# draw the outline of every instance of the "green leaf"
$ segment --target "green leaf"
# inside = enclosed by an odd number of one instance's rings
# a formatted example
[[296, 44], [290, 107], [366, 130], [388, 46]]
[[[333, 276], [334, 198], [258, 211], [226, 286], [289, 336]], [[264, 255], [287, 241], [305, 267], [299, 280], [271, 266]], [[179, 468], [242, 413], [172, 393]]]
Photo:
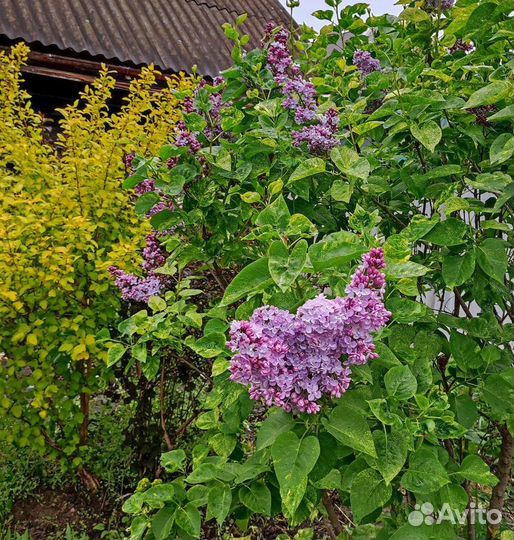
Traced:
[[468, 368], [479, 368], [482, 362], [479, 353], [479, 348], [474, 339], [464, 334], [462, 334], [452, 330], [450, 338], [450, 350], [457, 364], [463, 371], [467, 371]]
[[357, 152], [351, 148], [347, 146], [336, 146], [331, 150], [330, 155], [331, 159], [339, 170], [344, 173], [347, 173], [350, 169], [358, 160], [359, 156]]
[[[167, 306], [166, 301], [158, 296], [152, 296], [148, 301], [148, 307], [155, 313], [161, 311], [163, 311]], [[133, 350], [133, 354], [134, 356], [134, 352]]]
[[293, 172], [289, 178], [289, 184], [305, 178], [318, 174], [325, 172], [326, 168], [326, 165], [324, 160], [320, 158], [312, 158], [302, 161], [299, 166]]
[[422, 320], [427, 322], [433, 320], [432, 310], [426, 305], [406, 298], [396, 297], [387, 298], [386, 305], [387, 309], [392, 312], [393, 320], [402, 324], [407, 324]]
[[308, 245], [306, 241], [302, 239], [294, 245], [290, 253], [284, 243], [280, 240], [273, 242], [269, 249], [269, 271], [273, 279], [282, 291], [287, 291], [302, 271], [305, 265], [307, 258], [307, 251]]
[[493, 173], [482, 173], [477, 175], [474, 181], [466, 177], [465, 180], [467, 184], [471, 187], [482, 191], [499, 193], [503, 192], [506, 187], [513, 184], [512, 177], [502, 172], [497, 172]]
[[201, 514], [193, 503], [189, 503], [183, 508], [177, 508], [175, 515], [175, 522], [185, 533], [195, 538], [200, 538], [201, 520]]
[[430, 121], [426, 123], [421, 125], [415, 124], [411, 125], [410, 129], [413, 136], [425, 147], [433, 153], [437, 145], [441, 141], [442, 135], [442, 131], [438, 124], [434, 121]]
[[160, 198], [158, 194], [154, 192], [149, 192], [140, 196], [137, 200], [135, 204], [135, 209], [136, 213], [140, 216], [146, 215], [160, 200]]
[[503, 121], [510, 120], [514, 119], [514, 105], [509, 105], [500, 110], [494, 114], [488, 117], [488, 122], [498, 122]]
[[[132, 521], [130, 527], [130, 535], [129, 540], [140, 540], [147, 529], [148, 525], [148, 518], [145, 516], [136, 516]], [[156, 534], [156, 540], [161, 540], [157, 536]]]
[[160, 366], [160, 356], [150, 356], [147, 360], [142, 366], [142, 371], [145, 376], [148, 380], [153, 380], [157, 374], [159, 370]]
[[508, 267], [508, 259], [505, 244], [502, 240], [494, 238], [488, 238], [478, 245], [477, 252], [477, 262], [481, 269], [490, 277], [503, 284], [505, 275]]
[[244, 119], [244, 113], [238, 109], [233, 107], [227, 110], [222, 109], [221, 114], [221, 126], [224, 131], [230, 131], [241, 123]]
[[286, 230], [286, 236], [290, 237], [293, 236], [305, 236], [310, 237], [315, 236], [318, 232], [316, 227], [307, 217], [302, 214], [296, 214], [292, 215]]
[[234, 450], [237, 443], [237, 439], [235, 435], [223, 433], [217, 433], [209, 438], [209, 444], [218, 456], [227, 457], [231, 455]]
[[157, 230], [165, 230], [175, 226], [182, 221], [183, 218], [180, 213], [173, 210], [166, 209], [156, 214], [151, 217], [150, 222], [153, 228]]
[[496, 165], [502, 163], [507, 160], [513, 155], [514, 151], [514, 135], [507, 133], [503, 133], [498, 136], [493, 142], [490, 148], [490, 153], [489, 153], [491, 165]]
[[190, 475], [186, 478], [186, 482], [193, 484], [198, 484], [202, 483], [207, 482], [216, 478], [218, 474], [218, 471], [216, 467], [213, 463], [202, 463], [194, 468]]
[[430, 21], [430, 17], [427, 12], [419, 8], [409, 7], [401, 12], [399, 17], [403, 20], [410, 22], [418, 23], [428, 21]]
[[199, 114], [194, 112], [187, 114], [183, 114], [183, 119], [188, 129], [193, 132], [203, 132], [207, 126], [206, 120]]
[[469, 429], [474, 425], [479, 416], [476, 404], [474, 402], [469, 396], [465, 395], [460, 395], [455, 398], [455, 405], [456, 417], [458, 422], [465, 427]]
[[417, 390], [417, 381], [415, 377], [408, 366], [394, 366], [385, 374], [384, 381], [388, 395], [400, 400], [407, 400], [415, 394]]
[[408, 471], [402, 477], [401, 482], [405, 488], [415, 494], [424, 495], [436, 492], [450, 482], [447, 471], [438, 460], [435, 454], [432, 450], [425, 448], [421, 448], [411, 455]]
[[178, 471], [183, 471], [185, 466], [186, 456], [184, 449], [177, 449], [162, 454], [160, 460], [161, 465], [165, 468], [168, 473], [172, 473]]
[[[455, 540], [458, 536], [452, 525], [446, 522], [440, 524], [436, 523], [430, 524], [421, 523], [420, 525], [407, 523], [398, 528], [389, 538], [389, 540]], [[420, 517], [424, 518], [425, 517], [422, 513]]]
[[175, 494], [175, 490], [173, 484], [159, 484], [149, 488], [148, 490], [144, 492], [144, 502], [153, 508], [162, 508], [165, 503], [173, 500]]
[[225, 484], [218, 484], [211, 488], [208, 494], [207, 515], [207, 520], [215, 518], [219, 526], [221, 526], [229, 513], [232, 501], [232, 493], [229, 485]]
[[144, 501], [144, 493], [136, 492], [129, 498], [125, 501], [122, 507], [122, 511], [127, 514], [137, 514], [141, 512]]
[[513, 182], [506, 187], [504, 192], [497, 198], [495, 203], [494, 204], [494, 211], [497, 212], [502, 208], [504, 204], [514, 197], [514, 182]]
[[423, 239], [433, 244], [443, 246], [453, 246], [463, 243], [462, 239], [469, 227], [462, 221], [453, 217], [449, 217], [444, 221], [437, 223], [430, 232], [423, 237]]
[[169, 144], [165, 144], [159, 149], [158, 156], [162, 161], [166, 161], [173, 157], [181, 156], [187, 149], [183, 147], [177, 147], [173, 145]]
[[318, 480], [313, 484], [319, 489], [340, 489], [342, 480], [340, 471], [337, 469], [331, 469], [326, 475]]
[[417, 277], [422, 276], [429, 272], [429, 268], [423, 265], [410, 261], [406, 261], [408, 262], [389, 263], [386, 268], [386, 274], [388, 278], [393, 279], [402, 279], [410, 277]]
[[313, 468], [317, 461], [320, 453], [320, 446], [317, 438], [311, 435], [300, 440], [296, 434], [292, 432], [288, 432], [280, 435], [274, 442], [271, 450], [275, 472], [279, 483], [283, 507], [287, 514], [293, 516], [303, 498], [307, 487], [307, 477], [309, 473]]
[[509, 96], [511, 92], [511, 84], [507, 81], [497, 81], [479, 89], [472, 94], [464, 106], [465, 109], [474, 108], [479, 106], [490, 105], [495, 103]]
[[250, 192], [246, 192], [242, 194], [241, 193], [241, 198], [245, 203], [249, 204], [253, 204], [260, 201], [261, 199], [261, 195], [257, 192], [252, 192], [254, 191]]
[[265, 484], [261, 482], [255, 482], [248, 486], [242, 486], [239, 491], [239, 498], [242, 504], [243, 504], [254, 513], [261, 514], [267, 516], [271, 516], [271, 492]]
[[256, 224], [260, 227], [266, 225], [270, 225], [274, 228], [283, 231], [288, 227], [291, 215], [283, 196], [280, 195], [269, 205], [260, 212], [256, 219]]
[[353, 191], [352, 185], [347, 182], [342, 182], [344, 181], [340, 179], [336, 179], [332, 185], [330, 192], [331, 196], [334, 200], [347, 203], [350, 201]]
[[418, 240], [426, 235], [430, 231], [432, 230], [439, 221], [439, 219], [437, 215], [430, 219], [425, 216], [419, 215], [419, 214], [412, 217], [411, 221], [407, 227], [402, 232], [402, 236], [405, 235], [409, 240], [414, 241]]
[[269, 471], [270, 467], [268, 462], [269, 460], [269, 453], [266, 451], [258, 451], [252, 455], [243, 463], [237, 468], [235, 482], [238, 484], [244, 483], [254, 479], [261, 475], [265, 472]]
[[276, 408], [271, 410], [268, 416], [261, 425], [257, 433], [256, 442], [257, 451], [272, 445], [280, 434], [291, 431], [295, 424], [295, 423], [291, 416], [281, 409]]
[[461, 255], [450, 255], [448, 254], [444, 256], [442, 266], [442, 276], [447, 286], [452, 289], [461, 285], [468, 281], [473, 275], [475, 268], [475, 251], [473, 250]]
[[495, 486], [499, 480], [490, 470], [486, 463], [477, 455], [467, 455], [464, 459], [459, 469], [455, 474], [459, 477], [463, 479], [472, 481], [482, 485]]
[[212, 332], [195, 341], [194, 339], [186, 342], [191, 349], [204, 358], [214, 358], [226, 351], [226, 338], [225, 334]]
[[366, 456], [366, 460], [370, 466], [377, 469], [381, 474], [387, 485], [399, 474], [407, 459], [410, 435], [405, 431], [393, 427], [390, 432], [378, 431], [373, 432], [373, 436], [377, 457], [376, 459], [372, 458]]
[[313, 266], [316, 271], [320, 271], [329, 268], [341, 266], [346, 263], [359, 257], [368, 250], [361, 244], [358, 236], [346, 231], [341, 231], [325, 236], [322, 241], [311, 245], [309, 249], [309, 257]]
[[118, 362], [123, 356], [128, 348], [119, 343], [115, 343], [108, 349], [107, 362], [107, 367], [111, 366]]
[[482, 399], [490, 408], [490, 414], [495, 420], [508, 422], [509, 428], [512, 432], [513, 428], [514, 406], [514, 373], [512, 367], [500, 373], [496, 373], [487, 377], [483, 386], [481, 394]]
[[364, 180], [368, 178], [371, 168], [367, 159], [360, 156], [352, 148], [344, 146], [338, 146], [331, 150], [330, 156], [337, 168], [346, 175]]
[[152, 531], [154, 535], [156, 540], [168, 540], [169, 537], [174, 524], [175, 516], [176, 506], [165, 506], [158, 511], [153, 518], [151, 523]]
[[354, 519], [358, 524], [365, 517], [375, 510], [384, 506], [389, 500], [392, 494], [392, 490], [391, 486], [387, 484], [377, 471], [373, 469], [366, 469], [357, 474], [351, 485], [350, 502]]
[[428, 180], [445, 177], [449, 176], [456, 175], [462, 172], [461, 165], [443, 165], [441, 166], [435, 167], [430, 170], [426, 173], [422, 175], [422, 179]]
[[344, 445], [373, 457], [377, 457], [371, 432], [364, 414], [358, 409], [351, 405], [346, 403], [342, 403], [333, 409], [327, 418], [323, 418], [322, 422], [328, 432]]
[[264, 257], [251, 263], [238, 273], [226, 289], [220, 306], [227, 306], [237, 301], [252, 292], [261, 291], [273, 283], [268, 267], [268, 258]]
[[437, 495], [439, 503], [441, 506], [446, 502], [454, 511], [456, 510], [462, 512], [466, 509], [468, 502], [468, 496], [465, 490], [462, 486], [453, 484], [449, 484], [440, 489]]

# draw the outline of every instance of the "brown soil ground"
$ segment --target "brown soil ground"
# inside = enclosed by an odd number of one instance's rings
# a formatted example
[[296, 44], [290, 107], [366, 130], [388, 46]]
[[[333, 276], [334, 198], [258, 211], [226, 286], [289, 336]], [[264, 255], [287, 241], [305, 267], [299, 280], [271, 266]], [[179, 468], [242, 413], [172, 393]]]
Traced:
[[11, 528], [20, 533], [28, 531], [32, 540], [45, 540], [49, 537], [65, 531], [68, 526], [76, 532], [87, 533], [90, 538], [100, 538], [100, 531], [95, 531], [94, 527], [100, 523], [106, 524], [112, 520], [113, 511], [112, 504], [99, 494], [90, 494], [74, 487], [70, 487], [67, 491], [44, 490], [27, 500], [18, 502], [14, 505], [12, 513]]

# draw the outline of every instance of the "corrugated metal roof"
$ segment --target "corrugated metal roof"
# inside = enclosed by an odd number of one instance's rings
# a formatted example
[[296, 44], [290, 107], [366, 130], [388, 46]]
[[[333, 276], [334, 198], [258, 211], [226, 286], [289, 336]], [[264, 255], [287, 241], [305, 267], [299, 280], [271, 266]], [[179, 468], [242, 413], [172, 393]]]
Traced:
[[12, 40], [20, 38], [31, 44], [38, 42], [45, 46], [55, 46], [64, 51], [68, 50], [137, 65], [154, 64], [163, 70], [188, 71], [196, 64], [200, 73], [213, 76], [230, 65], [230, 44], [224, 35], [221, 25], [225, 22], [233, 22], [240, 14], [249, 13], [249, 18], [241, 29], [250, 35], [252, 45], [257, 45], [269, 20], [288, 25], [290, 20], [287, 12], [277, 0], [0, 0], [0, 33]]

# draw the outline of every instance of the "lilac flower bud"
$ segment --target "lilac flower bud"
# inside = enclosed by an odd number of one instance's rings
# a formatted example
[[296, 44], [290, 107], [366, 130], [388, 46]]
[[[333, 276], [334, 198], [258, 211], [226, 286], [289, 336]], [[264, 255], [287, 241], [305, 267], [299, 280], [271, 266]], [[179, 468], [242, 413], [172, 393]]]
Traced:
[[425, 10], [429, 12], [446, 11], [452, 9], [455, 3], [455, 0], [426, 0], [425, 5]]

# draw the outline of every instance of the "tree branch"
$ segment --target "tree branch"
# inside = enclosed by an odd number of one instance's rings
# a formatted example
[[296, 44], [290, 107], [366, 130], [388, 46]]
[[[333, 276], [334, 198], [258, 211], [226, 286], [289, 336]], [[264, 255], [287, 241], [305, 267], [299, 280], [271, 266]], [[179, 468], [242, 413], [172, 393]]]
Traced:
[[[502, 441], [501, 445], [499, 458], [495, 473], [499, 480], [499, 482], [493, 489], [490, 501], [489, 511], [503, 512], [505, 494], [511, 479], [512, 462], [514, 454], [514, 440], [506, 425], [502, 425], [497, 427], [500, 432]], [[493, 540], [498, 537], [499, 529], [499, 523], [495, 525], [491, 524], [488, 527], [487, 540]]]

